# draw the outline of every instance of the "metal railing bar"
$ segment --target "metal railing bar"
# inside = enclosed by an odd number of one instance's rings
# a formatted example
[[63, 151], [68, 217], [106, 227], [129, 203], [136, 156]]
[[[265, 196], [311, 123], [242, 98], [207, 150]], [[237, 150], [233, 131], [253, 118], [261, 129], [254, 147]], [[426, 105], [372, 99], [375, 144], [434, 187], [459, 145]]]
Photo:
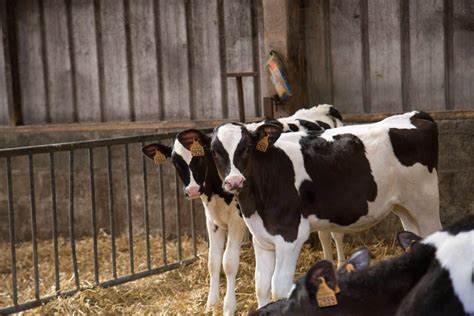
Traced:
[[[0, 149], [0, 157], [9, 157], [34, 154], [74, 150], [117, 145], [121, 145], [140, 142], [151, 141], [157, 141], [171, 139], [175, 137], [179, 131], [172, 131], [172, 132], [134, 136], [111, 138], [107, 138], [103, 139], [82, 141], [61, 143], [44, 145], [27, 146], [11, 148]], [[199, 129], [206, 133], [212, 132], [212, 128]]]
[[128, 144], [125, 144], [124, 147], [125, 169], [126, 179], [127, 204], [127, 213], [128, 229], [129, 249], [130, 273], [134, 274], [134, 255], [133, 232], [133, 224], [132, 211], [131, 190], [130, 177], [129, 154], [129, 149]]
[[175, 182], [175, 191], [176, 211], [176, 222], [177, 232], [178, 252], [178, 260], [181, 261], [182, 259], [182, 249], [181, 230], [181, 216], [179, 198], [180, 200], [179, 192], [180, 182], [179, 184], [179, 179], [176, 168], [174, 168]]
[[[146, 253], [146, 259], [147, 269], [150, 270], [151, 268], [150, 245], [149, 228], [149, 221], [148, 188], [147, 176], [146, 159], [144, 155], [142, 155], [142, 167], [143, 181], [144, 203], [144, 221], [145, 231]], [[142, 147], [144, 147], [146, 143], [142, 142]]]
[[11, 162], [10, 158], [6, 158], [7, 187], [8, 193], [8, 208], [9, 226], [11, 261], [12, 288], [12, 299], [13, 305], [17, 305], [18, 303], [17, 287], [16, 262], [16, 244], [15, 231], [14, 210], [12, 178], [11, 169]]
[[28, 155], [29, 184], [30, 186], [30, 197], [31, 219], [32, 246], [33, 259], [34, 279], [34, 290], [35, 298], [39, 299], [40, 295], [39, 290], [39, 278], [38, 263], [37, 240], [37, 231], [36, 214], [35, 191], [34, 180], [33, 157], [32, 155]]
[[108, 200], [109, 210], [109, 220], [111, 239], [111, 249], [112, 271], [113, 276], [116, 280], [117, 277], [116, 264], [116, 248], [115, 239], [114, 208], [113, 185], [112, 166], [111, 147], [107, 145], [107, 161], [108, 183], [108, 193], [109, 202]]
[[56, 192], [55, 170], [55, 166], [54, 153], [50, 153], [49, 156], [50, 178], [51, 195], [52, 227], [53, 246], [54, 252], [55, 290], [56, 292], [60, 290], [59, 262], [58, 237], [57, 207]]
[[69, 154], [69, 229], [71, 248], [71, 254], [73, 267], [74, 277], [76, 288], [80, 287], [78, 269], [75, 240], [75, 234], [74, 215], [75, 211], [74, 206], [74, 151], [70, 151]]
[[160, 212], [162, 243], [162, 255], [163, 261], [166, 266], [167, 263], [167, 259], [166, 238], [166, 225], [164, 197], [164, 189], [163, 172], [163, 168], [161, 164], [160, 164], [158, 169], [159, 173], [159, 184], [160, 206]]
[[94, 274], [94, 278], [95, 284], [99, 284], [99, 262], [98, 257], [97, 234], [97, 226], [96, 207], [95, 184], [94, 167], [94, 163], [93, 148], [89, 148], [88, 152], [89, 160], [90, 185], [91, 199], [91, 225], [93, 245], [93, 256]]
[[196, 257], [197, 257], [197, 249], [196, 238], [195, 219], [195, 201], [194, 199], [190, 201], [191, 211], [191, 226], [192, 242], [193, 256]]

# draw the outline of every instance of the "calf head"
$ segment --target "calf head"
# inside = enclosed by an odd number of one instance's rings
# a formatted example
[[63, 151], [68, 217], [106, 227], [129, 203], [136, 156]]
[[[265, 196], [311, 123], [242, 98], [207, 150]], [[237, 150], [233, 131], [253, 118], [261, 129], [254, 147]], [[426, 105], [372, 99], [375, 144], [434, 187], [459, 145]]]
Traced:
[[263, 124], [254, 131], [249, 131], [244, 125], [236, 123], [228, 123], [218, 126], [214, 131], [211, 145], [212, 153], [219, 175], [223, 181], [223, 189], [230, 193], [237, 194], [245, 187], [246, 179], [251, 171], [251, 161], [253, 156], [265, 153], [275, 142], [281, 136], [282, 130], [279, 126], [271, 124]]
[[337, 315], [337, 294], [340, 290], [338, 286], [338, 279], [349, 273], [366, 269], [369, 265], [371, 255], [368, 249], [364, 247], [355, 251], [343, 266], [336, 272], [332, 263], [326, 260], [319, 261], [311, 267], [309, 271], [296, 283], [288, 298], [271, 303], [254, 312], [249, 313], [249, 315], [259, 316], [268, 315], [329, 315], [325, 312], [331, 311], [330, 315]]
[[210, 138], [201, 131], [194, 129], [190, 129], [181, 132], [177, 135], [172, 147], [160, 144], [150, 144], [142, 148], [142, 152], [149, 158], [155, 161], [156, 165], [164, 162], [166, 158], [170, 158], [184, 184], [184, 190], [185, 196], [189, 199], [193, 199], [198, 197], [203, 193], [203, 189], [208, 169], [209, 158], [211, 159], [209, 150]]

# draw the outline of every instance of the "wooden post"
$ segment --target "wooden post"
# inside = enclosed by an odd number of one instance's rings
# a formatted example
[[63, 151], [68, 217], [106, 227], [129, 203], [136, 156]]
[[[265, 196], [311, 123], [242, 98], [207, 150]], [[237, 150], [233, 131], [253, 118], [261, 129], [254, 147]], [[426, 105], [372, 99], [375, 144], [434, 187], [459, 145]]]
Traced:
[[272, 97], [264, 97], [263, 100], [263, 112], [264, 116], [266, 119], [270, 119], [274, 118], [274, 102]]
[[243, 82], [242, 78], [245, 77], [255, 77], [257, 76], [257, 72], [241, 72], [239, 73], [226, 73], [222, 75], [225, 77], [234, 77], [236, 78], [237, 90], [238, 101], [239, 111], [239, 118], [240, 122], [245, 123], [245, 114], [244, 97], [243, 86]]

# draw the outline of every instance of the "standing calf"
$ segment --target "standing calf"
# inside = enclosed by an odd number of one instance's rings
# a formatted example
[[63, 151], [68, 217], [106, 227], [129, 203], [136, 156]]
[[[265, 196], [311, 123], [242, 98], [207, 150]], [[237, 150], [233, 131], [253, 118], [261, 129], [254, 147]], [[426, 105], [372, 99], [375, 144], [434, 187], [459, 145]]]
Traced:
[[[177, 136], [171, 148], [162, 144], [152, 144], [145, 146], [142, 150], [147, 157], [158, 163], [164, 162], [167, 157], [171, 159], [185, 187], [184, 192], [188, 199], [201, 198], [205, 211], [207, 228], [209, 239], [209, 255], [208, 266], [210, 277], [210, 288], [207, 303], [208, 308], [218, 303], [219, 292], [219, 275], [222, 261], [227, 280], [227, 287], [224, 302], [224, 314], [229, 315], [236, 311], [235, 280], [238, 268], [241, 243], [245, 233], [245, 224], [241, 216], [238, 204], [233, 194], [223, 191], [222, 182], [218, 175], [215, 164], [210, 153], [210, 137], [196, 129], [182, 131]], [[292, 116], [276, 120], [270, 120], [271, 123], [276, 124], [285, 131], [312, 130], [322, 131], [329, 128], [343, 125], [340, 113], [333, 107], [329, 105], [320, 105], [312, 108], [299, 110]], [[331, 238], [328, 232], [324, 232], [320, 236], [326, 257], [332, 259]], [[332, 235], [336, 243], [339, 261], [343, 260], [342, 233], [337, 233]], [[251, 130], [255, 129], [269, 121], [265, 121], [246, 125]], [[227, 244], [224, 252], [225, 239], [227, 238]]]
[[275, 299], [286, 297], [291, 287], [297, 259], [302, 246], [311, 231], [328, 231], [353, 232], [367, 229], [380, 221], [393, 211], [400, 218], [405, 229], [413, 231], [425, 236], [440, 228], [437, 168], [438, 151], [437, 126], [428, 114], [420, 112], [413, 112], [394, 116], [373, 124], [348, 126], [327, 130], [322, 133], [302, 132], [283, 134], [278, 126], [265, 124], [250, 132], [244, 125], [235, 123], [223, 124], [215, 129], [211, 145], [214, 158], [220, 176], [224, 181], [224, 190], [236, 194], [246, 223], [253, 236], [256, 259], [256, 288], [258, 304], [262, 306], [270, 301], [270, 291]]
[[[296, 284], [288, 298], [267, 305], [250, 315], [254, 316], [273, 315], [336, 315], [340, 316], [361, 315], [368, 316], [391, 315], [404, 316], [408, 315], [425, 316], [447, 315], [451, 316], [466, 315], [474, 315], [474, 216], [471, 215], [440, 232], [436, 232], [420, 242], [411, 245], [410, 250], [403, 255], [383, 262], [364, 271], [345, 274], [335, 274], [332, 265], [327, 261], [318, 261]], [[317, 298], [322, 296], [323, 281], [330, 289], [329, 294], [335, 297], [334, 305], [322, 307]], [[411, 238], [402, 242], [409, 245], [414, 238], [405, 233], [402, 238]], [[369, 256], [358, 256], [361, 260], [366, 260]]]

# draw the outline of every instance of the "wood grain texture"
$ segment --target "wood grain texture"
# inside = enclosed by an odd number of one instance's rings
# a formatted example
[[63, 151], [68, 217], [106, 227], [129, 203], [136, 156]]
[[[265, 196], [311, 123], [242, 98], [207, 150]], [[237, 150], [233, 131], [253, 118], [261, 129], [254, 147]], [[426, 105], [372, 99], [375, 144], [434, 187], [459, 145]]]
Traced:
[[[252, 55], [253, 57], [252, 44], [251, 9], [250, 10], [251, 0], [226, 0], [224, 4], [225, 35], [226, 41], [227, 72], [248, 72], [253, 70]], [[255, 116], [255, 109], [254, 82], [255, 78], [243, 78], [243, 84], [245, 111], [245, 116]], [[238, 106], [237, 89], [235, 79], [228, 78], [228, 97], [229, 117], [234, 118], [238, 117]]]
[[45, 77], [42, 56], [42, 38], [41, 33], [40, 10], [38, 1], [21, 0], [17, 2], [17, 12], [21, 12], [17, 18], [18, 40], [18, 57], [20, 77], [20, 86], [22, 105], [23, 118], [25, 124], [37, 124], [47, 122], [47, 98], [45, 86]]
[[374, 112], [389, 111], [395, 112], [402, 111], [401, 76], [400, 21], [399, 0], [381, 0], [379, 1], [368, 1], [369, 17], [369, 26], [368, 28], [369, 36], [371, 100], [371, 110]]
[[96, 33], [96, 26], [94, 16], [94, 9], [93, 0], [75, 0], [71, 2], [72, 7], [71, 11], [72, 39], [74, 43], [74, 47], [73, 51], [75, 63], [75, 82], [77, 109], [77, 117], [79, 122], [92, 122], [101, 120], [99, 81], [97, 50]]
[[329, 23], [328, 0], [306, 0], [304, 8], [304, 18], [306, 31], [305, 34], [305, 48], [307, 68], [306, 70], [307, 76], [306, 80], [309, 105], [314, 105], [323, 103], [327, 103], [331, 104], [333, 102], [332, 89], [332, 79], [330, 53], [330, 36], [328, 27]]
[[363, 78], [362, 67], [362, 55], [361, 32], [360, 9], [358, 0], [341, 1], [339, 0], [330, 0], [330, 35], [331, 55], [333, 78], [334, 104], [342, 113], [361, 113], [364, 111], [362, 94], [362, 82]]
[[445, 95], [444, 91], [445, 83], [444, 58], [443, 8], [443, 0], [432, 0], [428, 1], [409, 1], [410, 28], [410, 71], [411, 75], [409, 88], [410, 104], [412, 109], [423, 110], [428, 110], [445, 109]]
[[126, 45], [124, 11], [123, 2], [112, 0], [102, 0], [100, 8], [102, 38], [102, 46], [104, 79], [104, 105], [103, 103], [105, 117], [104, 121], [115, 121], [130, 120], [130, 115], [129, 94], [127, 66]]
[[[7, 75], [6, 71], [0, 71], [0, 125], [9, 125], [9, 99], [8, 94], [9, 89], [7, 86]], [[0, 0], [0, 37], [0, 70], [6, 70], [6, 64], [5, 59], [6, 55], [5, 53], [6, 45], [3, 44], [6, 39], [6, 26], [5, 15], [3, 14], [6, 10], [6, 0]]]
[[199, 0], [194, 0], [192, 3], [192, 12], [193, 46], [192, 46], [194, 62], [193, 63], [194, 102], [196, 119], [210, 119], [222, 117], [222, 97], [221, 70], [219, 56], [218, 20], [217, 1]]
[[453, 53], [454, 57], [453, 72], [453, 85], [452, 90], [455, 109], [469, 109], [474, 110], [474, 3], [469, 0], [457, 0], [453, 2]]
[[136, 1], [130, 1], [130, 24], [131, 54], [133, 77], [134, 104], [136, 120], [157, 120], [159, 117], [159, 97], [156, 52], [154, 12], [153, 0], [140, 0]]
[[72, 122], [74, 115], [71, 69], [69, 50], [68, 29], [67, 24], [66, 5], [64, 0], [43, 0], [44, 20], [44, 28], [46, 51], [46, 61], [48, 70], [48, 79], [47, 86], [49, 98], [49, 107], [52, 122]]

